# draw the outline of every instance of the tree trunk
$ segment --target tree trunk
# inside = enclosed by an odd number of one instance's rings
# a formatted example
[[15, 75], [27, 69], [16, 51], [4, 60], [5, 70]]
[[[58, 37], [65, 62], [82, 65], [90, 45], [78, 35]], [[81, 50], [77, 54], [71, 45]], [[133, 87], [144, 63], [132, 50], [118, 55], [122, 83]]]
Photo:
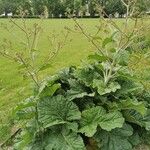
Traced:
[[8, 17], [8, 12], [6, 8], [5, 11], [5, 17]]

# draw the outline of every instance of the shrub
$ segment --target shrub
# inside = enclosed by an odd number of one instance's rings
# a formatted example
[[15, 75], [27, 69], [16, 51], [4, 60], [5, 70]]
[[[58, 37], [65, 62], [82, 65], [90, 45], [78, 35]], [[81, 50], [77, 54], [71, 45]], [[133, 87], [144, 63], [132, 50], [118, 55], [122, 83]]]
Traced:
[[19, 136], [17, 137], [15, 147], [17, 149], [23, 149], [25, 148], [35, 150], [39, 149], [58, 150], [69, 150], [73, 149], [78, 150], [83, 150], [92, 145], [92, 149], [113, 150], [128, 150], [133, 148], [137, 145], [144, 142], [145, 143], [149, 142], [150, 119], [149, 98], [150, 97], [149, 93], [145, 91], [143, 86], [129, 70], [125, 64], [127, 63], [121, 58], [117, 60], [117, 64], [112, 71], [111, 78], [108, 82], [104, 75], [104, 71], [111, 68], [108, 62], [111, 62], [113, 58], [105, 57], [98, 53], [88, 56], [89, 60], [87, 64], [77, 68], [75, 67], [71, 67], [64, 70], [55, 75], [44, 80], [41, 84], [39, 89], [35, 91], [35, 95], [27, 99], [16, 107], [15, 111], [17, 115], [16, 116], [18, 120], [24, 121], [28, 120]]

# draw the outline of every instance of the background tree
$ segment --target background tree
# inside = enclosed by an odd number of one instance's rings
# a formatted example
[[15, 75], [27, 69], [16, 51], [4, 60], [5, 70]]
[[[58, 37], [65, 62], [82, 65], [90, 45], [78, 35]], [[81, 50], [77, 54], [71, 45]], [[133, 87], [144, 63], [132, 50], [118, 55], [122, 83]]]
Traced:
[[110, 0], [106, 2], [105, 5], [105, 10], [107, 14], [115, 14], [116, 12], [120, 14], [120, 15], [125, 14], [126, 10], [125, 11], [125, 7], [122, 3], [121, 0]]
[[32, 4], [34, 15], [42, 15], [45, 9], [46, 6], [47, 8], [48, 2], [47, 0], [32, 0]]
[[[54, 16], [55, 17], [59, 17], [60, 15], [65, 16], [66, 12], [70, 12], [68, 13], [79, 15], [79, 12], [83, 12], [81, 13], [85, 15], [87, 11], [88, 12], [90, 13], [91, 17], [94, 17], [97, 12], [98, 14], [97, 8], [97, 4], [101, 6], [108, 15], [111, 14], [113, 14], [114, 15], [117, 11], [120, 15], [125, 14], [125, 7], [122, 3], [121, 0], [0, 0], [0, 14], [5, 13], [5, 17], [10, 12], [14, 13], [12, 14], [14, 15], [18, 14], [18, 7], [20, 10], [20, 8], [24, 11], [28, 11], [28, 13], [30, 16], [37, 15], [37, 16], [42, 14], [47, 10], [50, 17]], [[150, 1], [148, 0], [136, 0], [136, 5], [135, 3], [136, 9], [139, 13], [149, 11], [150, 5]]]
[[147, 11], [149, 11], [150, 9], [150, 1], [148, 0], [137, 0], [137, 4], [136, 5], [139, 9], [140, 12]]
[[4, 12], [2, 6], [2, 0], [0, 0], [0, 14], [2, 14]]
[[48, 0], [48, 4], [49, 14], [51, 16], [58, 17], [61, 12], [62, 14], [64, 9], [63, 5], [63, 1], [59, 0]]
[[1, 12], [4, 12], [6, 17], [7, 15], [8, 17], [8, 13], [11, 12], [12, 9], [14, 5], [12, 0], [1, 0], [1, 1], [0, 5], [1, 3], [0, 9], [1, 7]]
[[82, 8], [82, 1], [80, 0], [74, 0], [74, 9], [76, 12], [76, 14], [80, 14], [79, 13]]

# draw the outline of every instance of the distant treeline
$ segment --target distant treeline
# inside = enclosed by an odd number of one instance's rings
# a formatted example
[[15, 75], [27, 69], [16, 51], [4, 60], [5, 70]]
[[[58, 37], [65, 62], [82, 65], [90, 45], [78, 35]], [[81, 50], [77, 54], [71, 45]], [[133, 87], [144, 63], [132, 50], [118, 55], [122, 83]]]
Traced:
[[[123, 5], [122, 0], [0, 0], [0, 13], [1, 17], [6, 17], [10, 15], [11, 12], [11, 16], [18, 17], [20, 16], [21, 12], [25, 12], [26, 17], [35, 17], [35, 18], [40, 16], [43, 15], [47, 18], [50, 17], [50, 18], [55, 17], [61, 17], [65, 18], [69, 16], [70, 14], [77, 17], [98, 17], [100, 13], [101, 8], [102, 9], [106, 12], [105, 16], [108, 17], [107, 15], [111, 16], [112, 17], [116, 15], [118, 15], [118, 17], [122, 17], [126, 12], [126, 8], [124, 4]], [[134, 11], [138, 14], [142, 12], [146, 12], [149, 10], [150, 6], [150, 0], [128, 0], [124, 0], [124, 2], [126, 2], [130, 1], [132, 7], [133, 6], [134, 6], [136, 11]]]

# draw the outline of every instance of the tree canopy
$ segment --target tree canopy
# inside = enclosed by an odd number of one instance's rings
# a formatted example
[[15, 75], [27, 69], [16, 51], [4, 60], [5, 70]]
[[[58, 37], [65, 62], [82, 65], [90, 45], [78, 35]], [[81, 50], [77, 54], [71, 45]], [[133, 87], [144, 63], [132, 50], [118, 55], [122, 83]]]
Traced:
[[[0, 0], [0, 14], [4, 13], [6, 17], [10, 12], [14, 15], [18, 15], [20, 11], [20, 10], [28, 12], [28, 15], [31, 16], [38, 16], [44, 14], [46, 11], [49, 17], [53, 17], [66, 16], [67, 13], [69, 13], [73, 14], [77, 16], [87, 15], [87, 14], [92, 17], [94, 17], [97, 13], [98, 15], [97, 5], [101, 5], [105, 11], [108, 15], [112, 14], [113, 16], [115, 13], [119, 13], [120, 15], [125, 14], [126, 10], [125, 7], [121, 1], [122, 0]], [[137, 0], [136, 6], [140, 12], [144, 11], [148, 11], [149, 7], [150, 9], [150, 4], [149, 0]]]

